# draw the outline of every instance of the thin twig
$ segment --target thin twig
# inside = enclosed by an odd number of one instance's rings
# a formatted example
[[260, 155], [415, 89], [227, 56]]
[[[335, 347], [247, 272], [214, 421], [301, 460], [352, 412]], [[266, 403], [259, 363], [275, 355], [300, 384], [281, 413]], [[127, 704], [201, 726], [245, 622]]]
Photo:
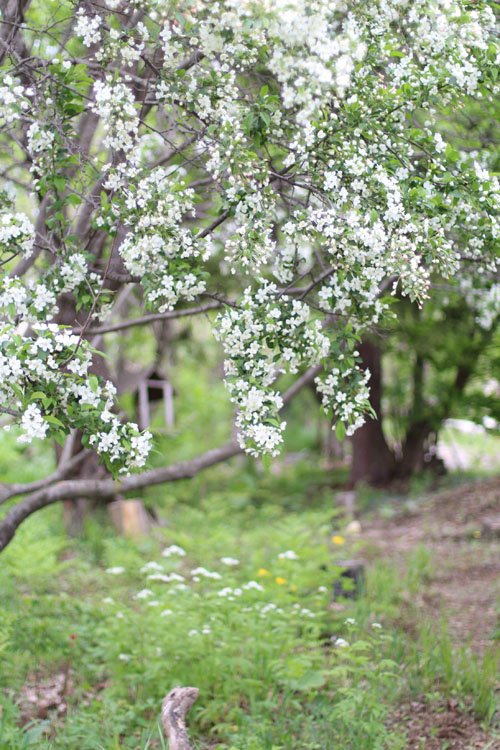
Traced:
[[[150, 314], [137, 318], [123, 321], [119, 323], [92, 328], [86, 330], [86, 335], [98, 335], [128, 329], [132, 327], [146, 325], [153, 322], [161, 320], [168, 320], [197, 315], [220, 307], [222, 303], [214, 301], [215, 302], [207, 303], [196, 307], [169, 311], [162, 313], [156, 313]], [[83, 328], [77, 328], [72, 330], [75, 333], [81, 333]]]

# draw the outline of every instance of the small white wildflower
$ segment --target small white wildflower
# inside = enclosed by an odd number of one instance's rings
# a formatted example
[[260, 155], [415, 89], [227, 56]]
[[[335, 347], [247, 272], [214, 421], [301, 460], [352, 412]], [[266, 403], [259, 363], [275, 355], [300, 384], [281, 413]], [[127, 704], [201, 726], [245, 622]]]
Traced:
[[115, 566], [117, 567], [112, 567], [108, 568], [105, 572], [112, 575], [119, 575], [125, 572], [125, 568], [120, 566]]
[[131, 660], [131, 656], [127, 654], [123, 653], [120, 653], [118, 657], [119, 660], [124, 662], [128, 662]]
[[299, 559], [298, 555], [293, 551], [291, 550], [287, 550], [287, 551], [280, 553], [278, 556], [279, 559], [295, 560]]
[[186, 551], [179, 546], [175, 545], [171, 545], [163, 550], [162, 556], [167, 558], [171, 556], [176, 555], [182, 557], [186, 556]]
[[222, 576], [218, 573], [209, 571], [203, 567], [197, 567], [191, 571], [191, 575], [194, 578], [200, 576], [216, 580], [221, 580]]
[[113, 598], [111, 597], [107, 597], [103, 599], [103, 603], [108, 604], [113, 604], [114, 602]]
[[345, 620], [345, 624], [347, 625], [351, 625], [351, 626], [356, 624], [356, 620], [353, 618], [348, 618]]
[[161, 617], [164, 617], [169, 616], [173, 614], [173, 610], [169, 609], [164, 609], [160, 614]]
[[137, 593], [134, 598], [137, 599], [145, 599], [151, 597], [149, 596], [153, 596], [153, 592], [151, 590], [147, 589], [143, 589]]
[[156, 562], [152, 561], [147, 563], [140, 569], [141, 574], [142, 573], [143, 573], [151, 571], [161, 572], [164, 570], [162, 566]]
[[382, 625], [380, 623], [376, 622], [374, 622], [371, 627], [374, 629], [382, 629]]
[[337, 638], [334, 643], [335, 647], [340, 648], [344, 648], [349, 646], [349, 644], [345, 639], [341, 638]]
[[168, 575], [159, 573], [152, 573], [147, 576], [147, 580], [168, 582], [170, 581], [170, 577]]
[[308, 617], [311, 618], [315, 618], [315, 614], [310, 610], [306, 608], [301, 608], [300, 612], [302, 616]]
[[252, 580], [245, 584], [241, 587], [245, 590], [251, 590], [251, 589], [260, 591], [264, 591], [264, 587], [257, 582]]
[[236, 566], [241, 562], [237, 559], [229, 557], [223, 557], [219, 559], [224, 565], [229, 566]]

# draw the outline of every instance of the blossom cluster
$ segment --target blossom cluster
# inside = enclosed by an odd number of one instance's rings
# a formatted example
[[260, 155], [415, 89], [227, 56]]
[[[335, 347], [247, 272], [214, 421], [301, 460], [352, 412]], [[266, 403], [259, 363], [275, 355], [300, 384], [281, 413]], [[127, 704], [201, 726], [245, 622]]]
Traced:
[[8, 212], [0, 213], [0, 254], [7, 257], [19, 254], [26, 256], [31, 253], [35, 239], [33, 225], [29, 219], [25, 214], [19, 212], [14, 213]]
[[4, 122], [7, 126], [13, 124], [20, 120], [29, 110], [31, 105], [30, 99], [33, 95], [33, 89], [22, 85], [18, 79], [11, 75], [7, 74], [3, 78], [0, 87], [0, 123]]
[[8, 325], [0, 327], [0, 400], [19, 414], [20, 442], [29, 443], [34, 439], [63, 434], [76, 427], [83, 432], [82, 444], [94, 447], [113, 471], [124, 472], [143, 467], [149, 455], [151, 436], [148, 432], [141, 433], [135, 423], [122, 423], [112, 411], [116, 390], [111, 382], [100, 383], [95, 376], [90, 375], [91, 353], [87, 345], [76, 336], [54, 324], [35, 323], [30, 336], [23, 336]]
[[226, 356], [225, 365], [226, 382], [232, 399], [238, 410], [236, 420], [241, 445], [252, 455], [259, 455], [263, 453], [277, 455], [286, 423], [279, 419], [279, 412], [283, 404], [280, 394], [271, 387], [284, 367], [294, 373], [305, 362], [310, 365], [322, 363], [330, 352], [330, 341], [323, 332], [320, 321], [310, 319], [310, 309], [306, 304], [280, 294], [276, 285], [263, 282], [257, 294], [253, 294], [250, 287], [244, 291], [242, 309], [229, 308], [218, 318], [216, 335], [223, 347]]
[[186, 187], [183, 182], [163, 168], [158, 168], [146, 176], [137, 180], [136, 184], [125, 187], [122, 192], [123, 206], [119, 212], [123, 224], [132, 227], [120, 247], [120, 253], [130, 274], [141, 276], [141, 282], [146, 291], [146, 298], [150, 305], [161, 312], [172, 309], [180, 299], [192, 300], [205, 291], [206, 285], [199, 268], [200, 262], [209, 258], [210, 246], [207, 240], [199, 239], [183, 222], [187, 216], [195, 212], [194, 191]]

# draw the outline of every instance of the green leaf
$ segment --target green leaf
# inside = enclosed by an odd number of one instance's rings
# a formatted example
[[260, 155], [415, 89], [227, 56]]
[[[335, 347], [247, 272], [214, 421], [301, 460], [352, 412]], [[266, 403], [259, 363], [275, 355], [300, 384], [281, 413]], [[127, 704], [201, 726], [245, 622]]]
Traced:
[[262, 464], [264, 468], [264, 469], [269, 470], [271, 463], [272, 460], [270, 455], [265, 453], [262, 457]]
[[66, 179], [63, 177], [57, 176], [53, 178], [53, 183], [57, 190], [61, 192], [65, 189], [66, 185]]
[[62, 428], [64, 430], [66, 429], [64, 423], [60, 420], [52, 415], [45, 415], [44, 417], [45, 421], [49, 422], [49, 423]]
[[346, 429], [344, 423], [340, 421], [338, 421], [335, 426], [335, 431], [337, 439], [341, 442], [344, 440], [346, 433]]
[[46, 394], [40, 391], [36, 391], [31, 394], [30, 399], [31, 401], [36, 400], [47, 401], [48, 398]]

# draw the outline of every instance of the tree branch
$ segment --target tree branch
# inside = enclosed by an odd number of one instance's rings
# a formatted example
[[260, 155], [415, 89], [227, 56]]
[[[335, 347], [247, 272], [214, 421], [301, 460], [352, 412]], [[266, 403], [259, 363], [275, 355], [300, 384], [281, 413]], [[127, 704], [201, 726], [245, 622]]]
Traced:
[[[105, 333], [114, 332], [137, 326], [146, 325], [152, 322], [162, 320], [177, 319], [177, 318], [197, 315], [220, 307], [221, 303], [215, 301], [193, 308], [189, 308], [165, 312], [146, 315], [135, 319], [123, 321], [119, 323], [89, 329], [85, 330], [87, 335], [100, 335]], [[83, 328], [77, 328], [72, 331], [77, 334], [82, 332]]]
[[57, 470], [45, 478], [29, 483], [23, 484], [19, 483], [13, 484], [0, 484], [0, 506], [10, 499], [18, 495], [25, 495], [47, 487], [63, 479], [82, 463], [82, 462], [91, 452], [87, 450], [84, 450], [63, 463]]
[[[205, 469], [227, 460], [241, 453], [242, 449], [235, 439], [222, 446], [208, 451], [192, 459], [127, 477], [120, 480], [106, 479], [81, 479], [57, 481], [34, 492], [11, 509], [0, 523], [0, 553], [12, 541], [18, 527], [30, 516], [37, 511], [59, 501], [75, 498], [111, 498], [119, 494], [143, 489], [155, 485], [192, 478]], [[321, 370], [321, 365], [308, 368], [283, 395], [283, 406], [287, 405], [305, 385], [312, 381]]]

